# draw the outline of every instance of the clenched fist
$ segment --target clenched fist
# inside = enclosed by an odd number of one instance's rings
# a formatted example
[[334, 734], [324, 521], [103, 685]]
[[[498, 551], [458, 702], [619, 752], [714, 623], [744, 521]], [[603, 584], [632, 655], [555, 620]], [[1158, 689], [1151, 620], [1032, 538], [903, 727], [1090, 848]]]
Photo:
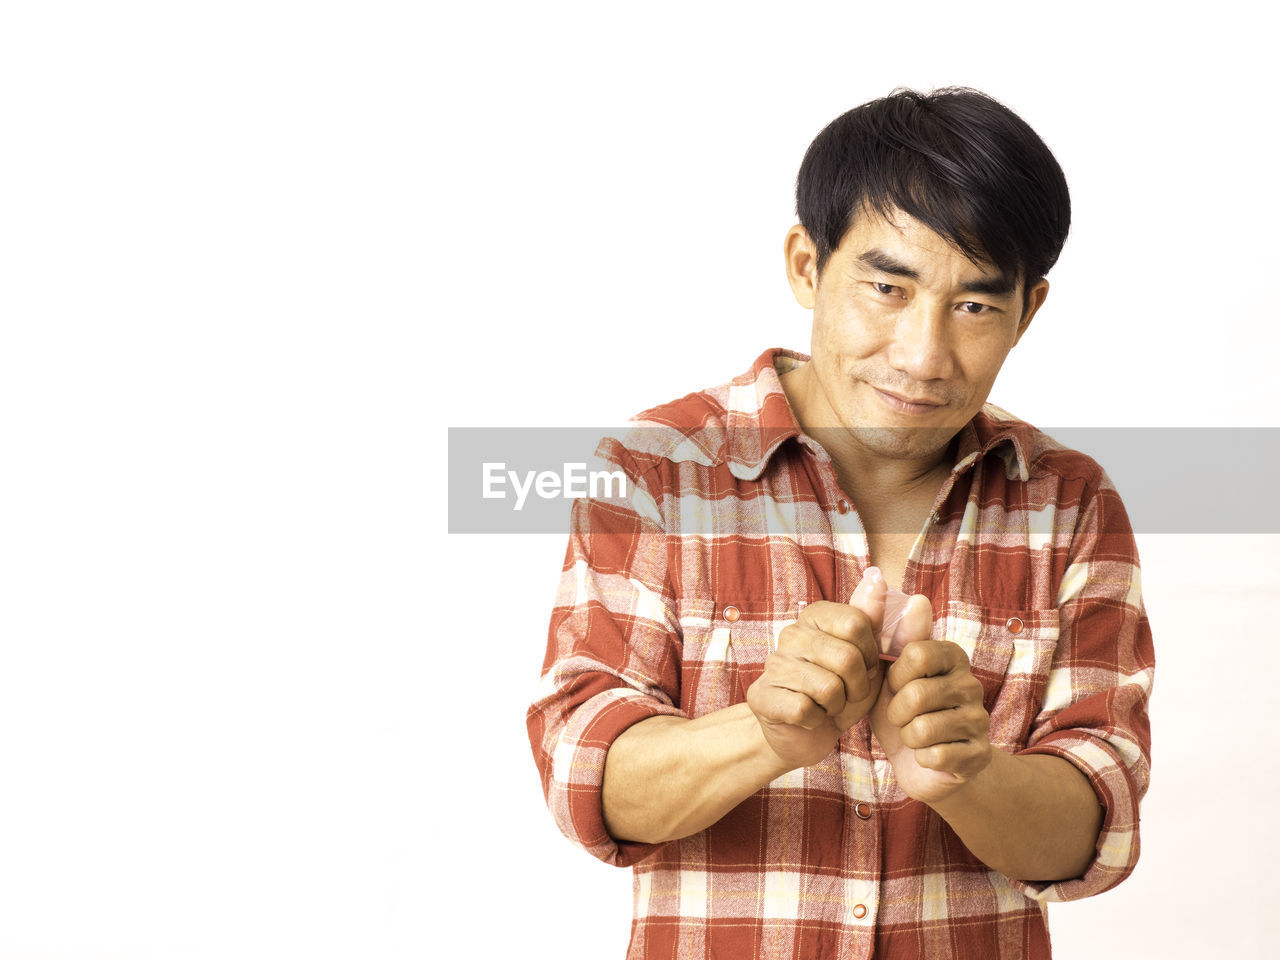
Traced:
[[821, 600], [805, 607], [796, 623], [789, 625], [780, 634], [777, 650], [767, 659], [763, 673], [747, 690], [747, 702], [760, 724], [769, 747], [792, 769], [817, 763], [830, 753], [843, 733], [867, 715], [879, 696], [884, 670], [879, 659], [877, 638], [883, 621], [886, 585], [880, 571], [872, 566], [857, 587], [848, 605]]
[[905, 645], [899, 658], [890, 666], [870, 718], [870, 726], [892, 766], [898, 783], [909, 796], [926, 803], [940, 802], [990, 765], [992, 748], [989, 739], [989, 717], [983, 705], [983, 687], [971, 671], [967, 653], [954, 642], [929, 640], [932, 612], [927, 597], [912, 596], [899, 627]]

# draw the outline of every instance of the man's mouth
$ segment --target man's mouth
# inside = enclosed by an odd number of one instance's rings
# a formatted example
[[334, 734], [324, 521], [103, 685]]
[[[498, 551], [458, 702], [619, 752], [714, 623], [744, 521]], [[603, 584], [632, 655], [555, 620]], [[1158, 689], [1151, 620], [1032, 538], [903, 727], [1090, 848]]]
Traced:
[[925, 414], [938, 409], [945, 405], [944, 401], [939, 401], [926, 398], [915, 398], [902, 395], [879, 388], [872, 387], [886, 405], [899, 412], [910, 414]]

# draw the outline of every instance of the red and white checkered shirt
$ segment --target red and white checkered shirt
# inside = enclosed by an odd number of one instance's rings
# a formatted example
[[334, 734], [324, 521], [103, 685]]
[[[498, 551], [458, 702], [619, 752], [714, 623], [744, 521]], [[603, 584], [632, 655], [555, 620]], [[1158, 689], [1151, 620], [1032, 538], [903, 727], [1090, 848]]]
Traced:
[[551, 812], [566, 835], [602, 861], [634, 867], [634, 916], [629, 958], [1049, 958], [1046, 902], [1082, 898], [1114, 886], [1132, 871], [1138, 856], [1138, 804], [1148, 785], [1150, 738], [1147, 708], [1155, 661], [1133, 537], [1119, 497], [1098, 464], [988, 404], [958, 435], [954, 470], [908, 561], [903, 588], [930, 597], [935, 615], [932, 636], [963, 646], [985, 691], [992, 744], [1011, 753], [1046, 753], [1066, 758], [1087, 775], [1106, 814], [1093, 861], [1081, 878], [1055, 883], [1023, 883], [991, 870], [971, 854], [943, 818], [902, 791], [866, 720], [849, 729], [825, 761], [784, 774], [701, 833], [658, 846], [614, 841], [603, 826], [601, 787], [606, 751], [627, 726], [654, 715], [699, 716], [742, 701], [784, 628], [806, 603], [824, 599], [846, 602], [869, 563], [867, 540], [825, 450], [800, 430], [778, 378], [808, 357], [770, 349], [741, 378], [641, 414], [621, 439], [605, 439], [598, 454], [629, 477], [626, 498], [578, 501], [550, 634], [542, 689], [528, 716], [529, 733]]

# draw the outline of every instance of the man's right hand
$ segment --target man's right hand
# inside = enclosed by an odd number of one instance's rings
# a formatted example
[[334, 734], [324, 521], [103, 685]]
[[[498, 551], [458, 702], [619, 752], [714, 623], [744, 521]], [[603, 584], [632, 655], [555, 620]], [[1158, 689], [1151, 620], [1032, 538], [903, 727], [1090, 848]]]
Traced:
[[886, 585], [878, 568], [870, 567], [847, 604], [822, 601], [806, 605], [797, 621], [782, 630], [776, 651], [767, 658], [763, 674], [747, 690], [747, 702], [759, 722], [768, 745], [790, 769], [819, 762], [830, 753], [843, 733], [867, 715], [877, 700], [884, 674], [879, 658], [877, 636], [883, 621]]

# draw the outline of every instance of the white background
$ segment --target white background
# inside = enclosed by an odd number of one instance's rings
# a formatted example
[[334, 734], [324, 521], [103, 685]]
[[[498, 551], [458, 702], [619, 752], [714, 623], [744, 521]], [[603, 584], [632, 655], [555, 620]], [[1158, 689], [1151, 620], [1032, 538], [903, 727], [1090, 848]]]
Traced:
[[[621, 957], [627, 939], [630, 875], [595, 862], [559, 837], [544, 809], [523, 729], [563, 550], [562, 537], [448, 537], [444, 477], [447, 426], [601, 425], [742, 371], [766, 345], [806, 348], [808, 316], [789, 298], [780, 255], [796, 168], [811, 137], [840, 111], [899, 86], [976, 85], [1018, 110], [1054, 148], [1073, 188], [1075, 223], [1047, 302], [991, 397], [1039, 425], [1277, 425], [1275, 63], [1270, 34], [1242, 2], [1184, 5], [872, 4], [508, 4], [6, 3], [0, 24], [0, 824], [0, 958]], [[1050, 911], [1060, 957], [1266, 957], [1280, 931], [1269, 904], [1277, 853], [1274, 647], [1279, 537], [1142, 537], [1147, 601], [1157, 641], [1154, 768], [1138, 871], [1115, 892]]]

